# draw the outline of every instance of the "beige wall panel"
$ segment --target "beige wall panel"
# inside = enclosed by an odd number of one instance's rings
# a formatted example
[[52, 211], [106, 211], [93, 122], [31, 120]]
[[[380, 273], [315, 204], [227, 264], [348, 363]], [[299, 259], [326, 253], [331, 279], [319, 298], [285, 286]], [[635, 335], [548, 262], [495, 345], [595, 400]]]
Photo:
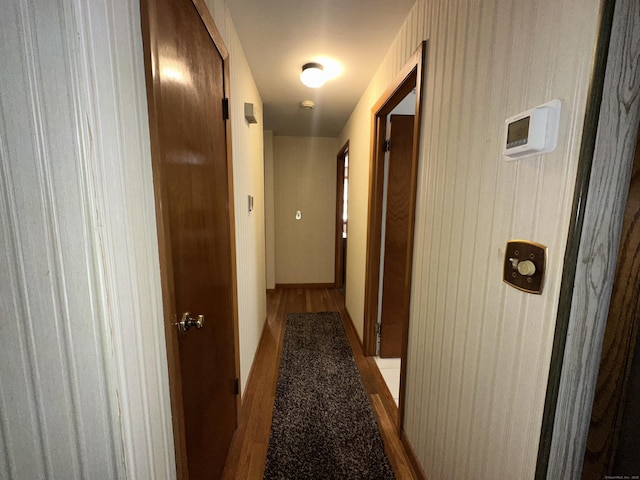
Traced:
[[[236, 241], [236, 252], [238, 279], [238, 303], [241, 385], [244, 390], [266, 316], [265, 227], [265, 212], [262, 102], [230, 15], [223, 0], [207, 0], [208, 6], [229, 52], [230, 75], [231, 79], [230, 92], [230, 114], [232, 125], [232, 139]], [[253, 104], [258, 124], [249, 124], [244, 117], [244, 102]], [[254, 211], [248, 212], [248, 195], [254, 196]]]
[[[599, 1], [545, 0], [535, 2], [418, 0], [339, 138], [338, 144], [350, 141], [351, 186], [349, 212], [346, 305], [362, 337], [371, 117], [371, 107], [422, 40], [428, 40], [419, 168], [405, 428], [429, 479], [533, 478], [555, 322], [559, 288], [595, 36]], [[563, 100], [558, 148], [552, 154], [507, 163], [500, 153], [505, 118], [555, 98]], [[528, 295], [507, 286], [500, 280], [505, 242], [516, 237], [534, 240], [549, 246], [546, 288], [541, 296]]]
[[[275, 280], [277, 284], [305, 283], [334, 283], [335, 238], [336, 156], [339, 148], [336, 138], [312, 137], [287, 137], [273, 136], [274, 169], [275, 241], [276, 275]], [[301, 212], [301, 219], [295, 219], [297, 210]]]
[[265, 176], [265, 219], [266, 241], [266, 288], [271, 289], [275, 288], [275, 236], [274, 213], [274, 172], [273, 149], [273, 131], [264, 131], [264, 138]]

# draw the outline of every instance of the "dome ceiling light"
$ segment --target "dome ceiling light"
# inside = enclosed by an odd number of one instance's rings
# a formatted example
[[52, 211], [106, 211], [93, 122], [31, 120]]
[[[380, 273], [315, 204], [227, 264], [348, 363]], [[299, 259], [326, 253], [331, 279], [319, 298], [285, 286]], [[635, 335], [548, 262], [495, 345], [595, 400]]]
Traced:
[[302, 83], [311, 88], [318, 88], [322, 86], [327, 80], [323, 65], [319, 63], [311, 62], [312, 63], [307, 63], [302, 66], [302, 72], [300, 76]]

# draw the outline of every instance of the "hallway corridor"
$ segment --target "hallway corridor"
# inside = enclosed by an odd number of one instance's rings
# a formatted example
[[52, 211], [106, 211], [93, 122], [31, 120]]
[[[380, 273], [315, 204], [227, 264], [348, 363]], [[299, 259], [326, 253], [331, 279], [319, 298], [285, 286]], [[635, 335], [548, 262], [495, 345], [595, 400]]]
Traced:
[[230, 449], [223, 477], [227, 480], [245, 479], [250, 480], [262, 479], [269, 440], [271, 421], [286, 314], [296, 312], [340, 311], [345, 330], [354, 353], [354, 357], [377, 419], [387, 455], [393, 467], [395, 475], [398, 480], [423, 478], [414, 472], [406, 452], [397, 434], [395, 426], [398, 410], [373, 359], [363, 357], [356, 333], [346, 316], [344, 308], [344, 297], [335, 289], [280, 289], [267, 294], [267, 320], [243, 397], [239, 425]]

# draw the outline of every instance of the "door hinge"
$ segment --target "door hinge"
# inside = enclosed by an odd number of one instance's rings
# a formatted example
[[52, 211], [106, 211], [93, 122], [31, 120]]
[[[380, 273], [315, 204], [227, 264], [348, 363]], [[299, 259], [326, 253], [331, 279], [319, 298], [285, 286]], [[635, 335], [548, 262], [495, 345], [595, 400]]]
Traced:
[[384, 145], [384, 150], [385, 152], [389, 152], [390, 150], [390, 140], [385, 140]]
[[376, 326], [375, 331], [376, 329], [376, 334], [377, 336], [381, 336], [382, 329], [382, 325], [381, 323], [377, 323]]
[[234, 394], [237, 395], [240, 393], [239, 390], [239, 379], [237, 378], [235, 378], [234, 383]]
[[223, 118], [224, 120], [228, 120], [229, 118], [229, 99], [227, 98], [223, 98], [222, 101]]

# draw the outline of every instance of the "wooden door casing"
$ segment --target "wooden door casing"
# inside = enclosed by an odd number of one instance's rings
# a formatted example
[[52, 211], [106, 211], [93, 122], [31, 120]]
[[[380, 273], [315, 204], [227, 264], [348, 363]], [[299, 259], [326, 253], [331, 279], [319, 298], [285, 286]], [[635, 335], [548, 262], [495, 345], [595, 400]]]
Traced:
[[[640, 140], [636, 148], [628, 197], [625, 209], [620, 246], [618, 253], [615, 276], [604, 339], [587, 443], [582, 474], [583, 480], [603, 479], [606, 475], [628, 475], [640, 473], [620, 471], [621, 466], [631, 463], [629, 458], [621, 458], [618, 446], [623, 421], [630, 421], [630, 415], [634, 415], [638, 424], [637, 401], [629, 402], [629, 396], [634, 395], [638, 399], [638, 392], [633, 390], [632, 377], [637, 385], [638, 369], [632, 370], [635, 349], [640, 348], [636, 343], [640, 326], [640, 147]], [[636, 403], [635, 413], [624, 407], [631, 403]], [[635, 444], [640, 443], [636, 432]]]
[[[166, 340], [178, 479], [217, 478], [221, 476], [230, 442], [237, 425], [239, 395], [235, 391], [238, 367], [237, 306], [230, 127], [224, 118], [228, 84], [228, 55], [206, 6], [199, 0], [146, 0], [141, 7], [149, 108], [150, 130], [158, 228]], [[185, 311], [205, 316], [205, 326], [180, 335], [174, 325]]]
[[[410, 228], [407, 232], [407, 252], [412, 252], [407, 257], [407, 280], [411, 285], [411, 274], [413, 254], [413, 236], [416, 201], [418, 166], [418, 153], [420, 142], [421, 114], [423, 101], [422, 88], [427, 47], [427, 41], [422, 41], [412, 56], [383, 93], [372, 109], [371, 158], [369, 181], [369, 209], [367, 223], [367, 231], [366, 264], [364, 294], [364, 320], [362, 344], [364, 355], [371, 356], [376, 354], [377, 339], [376, 326], [379, 308], [382, 226], [382, 216], [384, 176], [384, 141], [386, 137], [386, 118], [410, 92], [415, 91], [416, 98], [414, 132], [411, 160], [411, 179], [409, 185], [411, 201], [409, 207]], [[409, 330], [407, 322], [402, 335], [399, 410], [397, 427], [399, 435], [403, 435], [404, 403], [406, 376], [406, 364]]]

